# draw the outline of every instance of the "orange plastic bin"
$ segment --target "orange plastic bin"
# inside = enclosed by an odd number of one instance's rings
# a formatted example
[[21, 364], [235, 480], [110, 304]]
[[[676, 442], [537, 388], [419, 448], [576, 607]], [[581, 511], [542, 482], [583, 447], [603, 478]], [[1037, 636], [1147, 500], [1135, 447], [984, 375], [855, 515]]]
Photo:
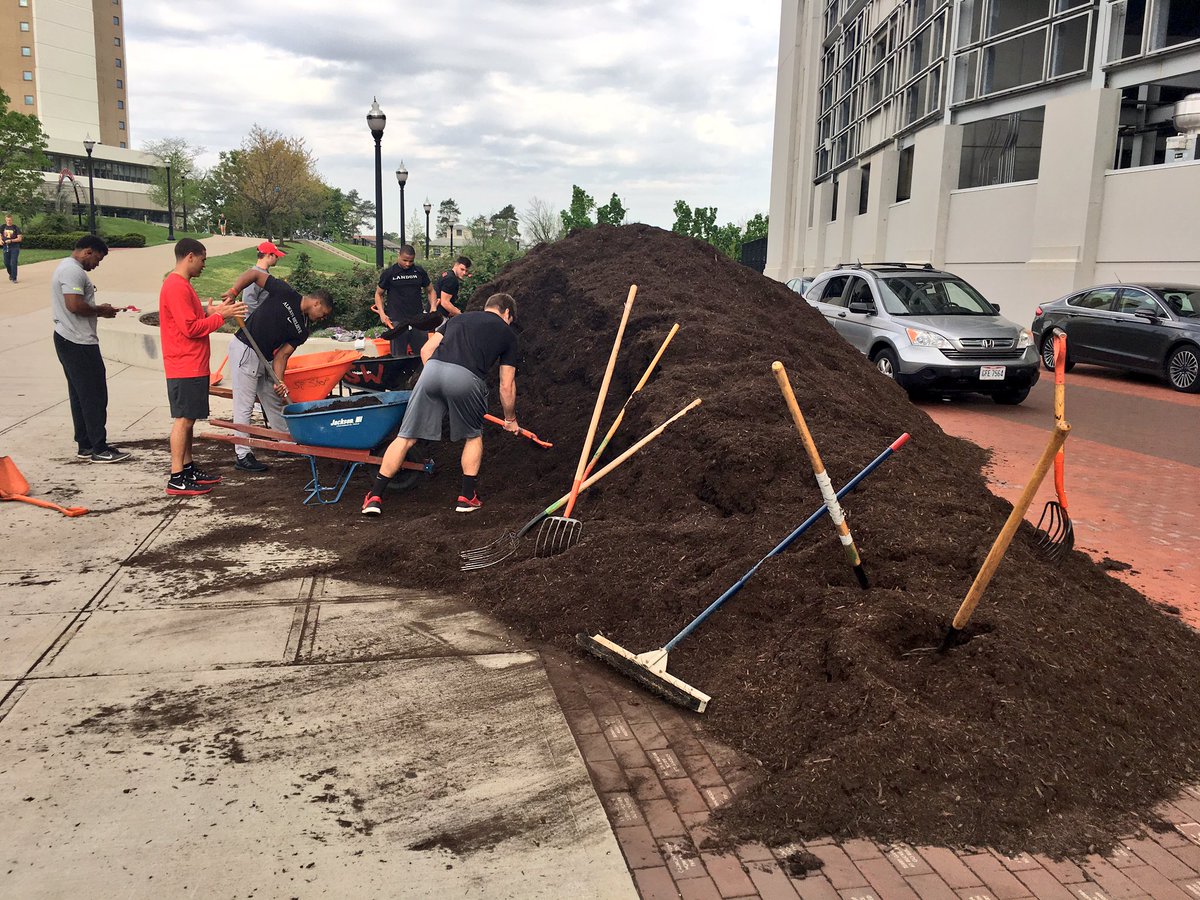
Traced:
[[292, 403], [321, 400], [326, 398], [351, 367], [362, 355], [359, 350], [338, 350], [291, 356], [283, 378]]

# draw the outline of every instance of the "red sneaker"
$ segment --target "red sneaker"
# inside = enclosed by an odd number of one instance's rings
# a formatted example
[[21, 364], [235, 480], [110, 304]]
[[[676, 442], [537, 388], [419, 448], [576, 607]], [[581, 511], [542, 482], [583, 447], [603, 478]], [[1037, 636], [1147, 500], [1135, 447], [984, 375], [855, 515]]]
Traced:
[[368, 493], [364, 500], [363, 506], [361, 511], [363, 515], [380, 515], [382, 510], [381, 508], [382, 500], [379, 495], [372, 493]]
[[460, 495], [458, 498], [455, 511], [459, 513], [468, 513], [473, 512], [481, 508], [482, 502], [476, 493], [470, 498]]

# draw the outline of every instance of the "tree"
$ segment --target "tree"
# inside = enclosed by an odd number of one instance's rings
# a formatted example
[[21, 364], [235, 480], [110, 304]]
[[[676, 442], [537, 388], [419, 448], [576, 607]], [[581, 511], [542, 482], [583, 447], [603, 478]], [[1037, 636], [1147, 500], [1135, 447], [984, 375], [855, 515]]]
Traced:
[[597, 208], [597, 220], [598, 224], [620, 225], [624, 223], [627, 212], [617, 194], [613, 193], [609, 202], [603, 206]]
[[561, 237], [561, 225], [560, 214], [556, 211], [549, 204], [535, 196], [531, 198], [524, 214], [524, 221], [527, 239], [530, 244], [547, 243], [557, 240]]
[[198, 216], [214, 228], [220, 216], [225, 215], [229, 231], [236, 233], [250, 230], [249, 217], [238, 193], [241, 176], [240, 164], [241, 150], [220, 151], [218, 164], [210, 169], [200, 181], [198, 188]]
[[685, 202], [679, 199], [673, 207], [676, 218], [671, 231], [707, 241], [723, 253], [737, 259], [742, 241], [742, 232], [740, 227], [732, 223], [721, 226], [716, 225], [717, 207], [700, 207], [692, 208]]
[[573, 185], [571, 202], [568, 209], [560, 213], [564, 232], [569, 234], [572, 230], [593, 227], [595, 223], [590, 216], [595, 207], [594, 199], [585, 192], [577, 185]]
[[353, 204], [351, 230], [356, 233], [362, 229], [364, 222], [374, 223], [376, 208], [373, 200], [359, 197], [357, 190], [351, 190], [347, 196]]
[[[196, 166], [196, 160], [206, 149], [191, 144], [184, 138], [172, 137], [143, 143], [143, 151], [156, 157], [171, 170], [170, 213], [176, 217], [184, 208], [194, 215], [202, 202], [204, 173]], [[165, 168], [151, 169], [151, 184], [149, 195], [151, 201], [165, 208], [168, 204], [167, 176]]]
[[442, 201], [439, 205], [437, 216], [437, 234], [444, 234], [448, 233], [451, 223], [460, 221], [462, 216], [461, 210], [456, 202], [451, 198]]
[[742, 241], [743, 243], [763, 238], [768, 236], [769, 217], [761, 213], [756, 213], [746, 224], [743, 233]]
[[314, 171], [315, 161], [302, 138], [286, 136], [254, 125], [242, 145], [239, 165], [238, 198], [244, 203], [252, 223], [266, 236], [282, 235], [297, 228], [305, 209], [318, 202], [322, 186]]
[[46, 154], [46, 136], [37, 117], [8, 109], [10, 97], [0, 89], [0, 206], [6, 211], [13, 211], [30, 214], [41, 204], [42, 173], [50, 164]]

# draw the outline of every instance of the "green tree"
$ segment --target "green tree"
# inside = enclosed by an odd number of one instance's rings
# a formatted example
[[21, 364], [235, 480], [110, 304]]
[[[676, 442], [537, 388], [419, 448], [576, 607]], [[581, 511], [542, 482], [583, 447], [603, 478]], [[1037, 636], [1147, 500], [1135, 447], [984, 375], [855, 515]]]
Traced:
[[768, 236], [769, 216], [757, 212], [746, 224], [744, 230], [742, 240], [743, 243], [759, 239]]
[[676, 219], [672, 227], [673, 232], [690, 236], [710, 243], [721, 252], [733, 258], [738, 258], [743, 237], [741, 228], [735, 224], [731, 223], [721, 226], [717, 225], [718, 208], [714, 207], [691, 207], [685, 202], [679, 199], [673, 207]]
[[591, 219], [591, 214], [595, 207], [594, 199], [590, 196], [578, 185], [573, 185], [571, 202], [568, 209], [561, 212], [563, 232], [568, 233], [575, 229], [589, 228], [594, 226], [595, 222]]
[[42, 204], [42, 172], [50, 166], [46, 154], [46, 136], [37, 117], [8, 109], [10, 97], [0, 89], [0, 206], [3, 210], [30, 214]]
[[448, 233], [452, 222], [457, 222], [461, 221], [462, 213], [457, 203], [452, 198], [448, 198], [439, 204], [437, 216], [437, 234], [443, 235]]
[[613, 193], [608, 203], [597, 208], [597, 220], [598, 224], [620, 225], [624, 223], [627, 214], [626, 210], [617, 194]]
[[303, 218], [304, 211], [318, 202], [322, 185], [315, 173], [315, 160], [302, 138], [292, 137], [254, 125], [242, 145], [238, 168], [237, 194], [254, 226], [265, 236], [282, 235], [295, 228]]
[[160, 159], [163, 167], [151, 169], [151, 184], [149, 195], [151, 201], [165, 208], [168, 204], [167, 176], [165, 167], [169, 166], [171, 171], [170, 212], [177, 220], [185, 208], [194, 220], [202, 204], [204, 172], [196, 165], [197, 158], [204, 152], [205, 148], [190, 144], [185, 138], [172, 137], [143, 143], [142, 150]]
[[239, 194], [238, 186], [241, 180], [241, 150], [219, 152], [218, 163], [205, 174], [198, 187], [198, 215], [215, 229], [220, 216], [225, 215], [229, 230], [233, 232], [245, 232], [251, 230], [248, 211]]

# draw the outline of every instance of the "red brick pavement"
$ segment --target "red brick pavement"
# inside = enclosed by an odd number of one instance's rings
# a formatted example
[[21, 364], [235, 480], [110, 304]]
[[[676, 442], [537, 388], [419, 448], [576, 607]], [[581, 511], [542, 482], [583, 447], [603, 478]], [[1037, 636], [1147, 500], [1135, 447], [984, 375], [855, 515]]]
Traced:
[[[788, 876], [784, 862], [801, 844], [774, 848], [747, 844], [730, 853], [705, 846], [707, 814], [755, 782], [757, 766], [706, 735], [702, 718], [662, 703], [595, 661], [547, 652], [547, 671], [642, 897], [648, 900], [1090, 900], [1200, 900], [1200, 784], [1157, 811], [1173, 831], [1147, 829], [1129, 837], [1108, 856], [1072, 862], [1025, 854], [1010, 858], [984, 848], [963, 849], [823, 839], [802, 844], [825, 865], [801, 879]], [[1200, 628], [1200, 564], [1180, 551], [1184, 535], [1193, 534], [1200, 511], [1200, 473], [1185, 465], [1074, 438], [1069, 443], [1068, 489], [1080, 547], [1100, 559], [1107, 555], [1133, 564], [1133, 571], [1114, 572], [1157, 601], [1178, 605], [1184, 618]], [[988, 473], [996, 492], [1013, 500], [1044, 445], [1046, 431], [948, 404], [928, 410], [947, 432], [967, 437], [996, 451]], [[1157, 495], [1165, 478], [1171, 485], [1169, 502]], [[1117, 381], [1115, 390], [1130, 390]]]

